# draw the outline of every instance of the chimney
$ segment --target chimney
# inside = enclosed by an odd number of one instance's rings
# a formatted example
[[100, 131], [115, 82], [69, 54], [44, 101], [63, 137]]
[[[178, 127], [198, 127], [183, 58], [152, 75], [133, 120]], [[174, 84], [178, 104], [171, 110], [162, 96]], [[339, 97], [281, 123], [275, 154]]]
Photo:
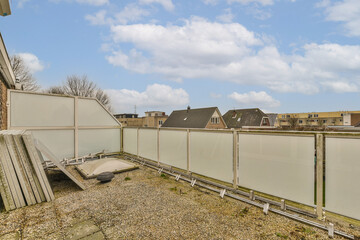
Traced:
[[190, 106], [188, 106], [187, 109], [187, 114], [189, 112], [190, 108]]

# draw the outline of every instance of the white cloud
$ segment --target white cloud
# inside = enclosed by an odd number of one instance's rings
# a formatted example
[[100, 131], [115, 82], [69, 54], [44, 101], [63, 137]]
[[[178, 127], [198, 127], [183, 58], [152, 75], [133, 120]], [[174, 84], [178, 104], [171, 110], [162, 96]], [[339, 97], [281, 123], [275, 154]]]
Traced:
[[168, 11], [173, 11], [175, 7], [173, 3], [172, 4], [172, 0], [139, 0], [140, 3], [145, 4], [150, 4], [157, 3], [161, 5]]
[[321, 2], [316, 6], [325, 8], [326, 20], [330, 21], [339, 22], [344, 22], [344, 27], [348, 35], [353, 36], [360, 36], [360, 0], [344, 0], [332, 3], [327, 0]]
[[37, 56], [31, 53], [17, 53], [23, 60], [25, 64], [28, 68], [29, 70], [32, 74], [36, 72], [42, 71], [44, 68], [44, 66], [40, 61]]
[[89, 15], [89, 14], [85, 16], [85, 19], [89, 21], [91, 25], [100, 25], [111, 24], [113, 20], [109, 18], [106, 17], [107, 12], [105, 11], [107, 10], [101, 10], [99, 11], [93, 15]]
[[217, 16], [216, 19], [222, 22], [227, 23], [231, 23], [234, 17], [234, 15], [232, 13], [230, 8], [228, 8], [224, 10], [224, 14]]
[[118, 90], [112, 89], [105, 90], [111, 99], [112, 105], [114, 108], [115, 112], [121, 112], [132, 111], [135, 105], [139, 108], [146, 108], [159, 109], [168, 108], [181, 107], [189, 103], [189, 95], [185, 90], [181, 88], [175, 89], [167, 85], [157, 84], [151, 84], [153, 85], [148, 85], [145, 91], [141, 92], [133, 90], [123, 89]]
[[264, 91], [262, 91], [258, 92], [252, 91], [248, 93], [239, 94], [241, 93], [233, 92], [232, 94], [228, 95], [228, 97], [234, 100], [239, 104], [244, 107], [269, 107], [271, 108], [280, 106], [280, 102], [269, 95]]
[[239, 3], [245, 5], [251, 4], [252, 3], [256, 3], [260, 4], [264, 6], [269, 5], [273, 5], [274, 3], [274, 1], [272, 0], [227, 0], [227, 1], [229, 4], [234, 3]]
[[[109, 4], [109, 0], [75, 0], [77, 2], [77, 3], [90, 5], [95, 6], [102, 6], [108, 4]], [[75, 1], [73, 0], [51, 0], [49, 1], [57, 3], [67, 1], [65, 2], [70, 2]]]
[[[302, 54], [284, 55], [264, 37], [260, 36], [237, 23], [226, 23], [210, 22], [204, 18], [194, 17], [179, 26], [171, 25], [166, 26], [151, 24], [116, 25], [111, 27], [112, 37], [112, 43], [115, 48], [107, 57], [108, 63], [139, 73], [153, 73], [161, 75], [170, 80], [180, 81], [184, 79], [210, 79], [233, 82], [245, 85], [258, 85], [279, 92], [299, 92], [307, 94], [314, 94], [325, 88], [329, 91], [329, 83], [334, 83], [339, 81], [346, 82], [352, 86], [360, 84], [360, 46], [356, 45], [322, 44], [307, 44], [301, 48]], [[132, 49], [128, 51], [120, 48], [123, 43], [132, 44]]]
[[201, 0], [205, 3], [203, 4], [209, 5], [213, 5], [213, 6], [217, 4], [218, 4], [218, 0]]
[[31, 0], [19, 0], [17, 6], [19, 8], [23, 8], [26, 2], [29, 2]]
[[359, 92], [359, 86], [355, 84], [350, 84], [346, 82], [325, 82], [321, 84], [323, 84], [325, 88], [329, 89], [331, 91], [338, 93], [355, 92]]
[[120, 12], [115, 13], [112, 17], [108, 17], [107, 15], [107, 11], [105, 10], [101, 10], [96, 13], [93, 15], [86, 15], [85, 18], [87, 20], [93, 25], [104, 25], [109, 24], [107, 25], [118, 24], [126, 24], [130, 22], [138, 21], [139, 20], [144, 16], [150, 15], [148, 11], [139, 7], [138, 5], [134, 4], [129, 4], [124, 7]]

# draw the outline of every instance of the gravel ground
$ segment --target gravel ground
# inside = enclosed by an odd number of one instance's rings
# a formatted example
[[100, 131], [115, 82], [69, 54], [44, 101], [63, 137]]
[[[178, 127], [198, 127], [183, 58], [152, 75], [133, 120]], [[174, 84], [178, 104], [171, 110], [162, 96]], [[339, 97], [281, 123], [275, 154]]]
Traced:
[[[100, 184], [94, 179], [84, 181], [88, 188], [84, 191], [79, 190], [76, 185], [66, 178], [62, 173], [52, 172], [50, 178], [56, 199], [55, 201], [32, 206], [5, 213], [0, 213], [0, 239], [80, 239], [76, 234], [84, 233], [87, 237], [81, 239], [328, 239], [327, 232], [305, 225], [272, 213], [264, 215], [261, 209], [227, 198], [222, 199], [215, 193], [197, 187], [191, 188], [189, 183], [177, 182], [171, 177], [160, 175], [155, 171], [141, 166], [138, 170], [116, 174], [114, 179], [110, 183]], [[345, 223], [335, 223], [335, 228], [360, 236], [360, 231], [358, 227], [351, 227]]]

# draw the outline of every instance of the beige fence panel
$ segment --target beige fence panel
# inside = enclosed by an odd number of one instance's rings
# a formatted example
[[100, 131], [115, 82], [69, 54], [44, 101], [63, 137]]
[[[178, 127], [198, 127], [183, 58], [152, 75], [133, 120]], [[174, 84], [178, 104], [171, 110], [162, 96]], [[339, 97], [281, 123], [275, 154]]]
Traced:
[[112, 115], [108, 114], [107, 113], [103, 106], [99, 104], [97, 100], [93, 99], [89, 99], [79, 98], [78, 101], [78, 108], [79, 126], [117, 126], [120, 124], [114, 118]]
[[137, 131], [139, 131], [135, 128], [123, 128], [123, 151], [130, 154], [137, 155]]
[[74, 155], [74, 130], [33, 130], [30, 132], [32, 132], [34, 139], [40, 140], [40, 141], [48, 147], [52, 151], [54, 155], [60, 159], [67, 158], [72, 158]]
[[337, 138], [328, 136], [325, 140], [326, 147], [326, 160], [325, 165], [326, 177], [325, 181], [326, 199], [325, 209], [330, 211], [354, 218], [360, 219], [360, 190], [359, 186], [360, 178], [360, 139], [348, 138]]
[[105, 150], [106, 153], [116, 153], [120, 152], [120, 138], [121, 132], [120, 134], [121, 129], [87, 129], [85, 130], [79, 130], [79, 155], [82, 156], [90, 153], [94, 153], [99, 152]]
[[227, 133], [223, 132], [201, 131], [190, 131], [190, 171], [196, 173], [226, 182], [233, 183], [233, 136], [232, 132]]
[[157, 161], [157, 129], [139, 129], [139, 137], [138, 141], [139, 147], [139, 156], [152, 160]]
[[64, 97], [44, 95], [22, 92], [11, 92], [10, 99], [11, 104], [10, 113], [10, 125], [13, 127], [61, 127], [74, 126], [74, 98], [70, 97]]
[[105, 149], [111, 152], [120, 152], [120, 141], [121, 136], [120, 131], [121, 125], [97, 100], [93, 99], [69, 96], [35, 93], [13, 90], [8, 90], [10, 102], [9, 107], [8, 129], [13, 130], [24, 130], [31, 131], [34, 135], [34, 137], [38, 139], [58, 157], [61, 159], [75, 157], [99, 151]]
[[178, 130], [169, 130], [161, 129], [159, 133], [159, 144], [160, 158], [160, 162], [182, 169], [187, 169], [187, 130], [182, 131]]
[[257, 134], [239, 134], [239, 168], [238, 172], [239, 180], [238, 184], [244, 187], [273, 195], [312, 206], [314, 205], [314, 136], [308, 136]]

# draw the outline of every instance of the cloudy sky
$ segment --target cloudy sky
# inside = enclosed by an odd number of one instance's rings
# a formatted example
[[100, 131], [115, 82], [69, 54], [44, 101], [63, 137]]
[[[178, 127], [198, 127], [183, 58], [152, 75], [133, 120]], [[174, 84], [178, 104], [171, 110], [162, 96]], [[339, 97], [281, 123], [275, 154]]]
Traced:
[[133, 1], [119, 0], [12, 0], [12, 15], [0, 19], [0, 28], [9, 54], [21, 54], [43, 88], [60, 84], [70, 74], [87, 75], [111, 96], [114, 112], [134, 112], [134, 105], [141, 116], [146, 110], [163, 110], [169, 113], [175, 109], [185, 109], [189, 104], [192, 108], [218, 106], [223, 115], [228, 109], [258, 107], [268, 112], [297, 112], [351, 110], [360, 110], [360, 0], [162, 0], [137, 0]]

